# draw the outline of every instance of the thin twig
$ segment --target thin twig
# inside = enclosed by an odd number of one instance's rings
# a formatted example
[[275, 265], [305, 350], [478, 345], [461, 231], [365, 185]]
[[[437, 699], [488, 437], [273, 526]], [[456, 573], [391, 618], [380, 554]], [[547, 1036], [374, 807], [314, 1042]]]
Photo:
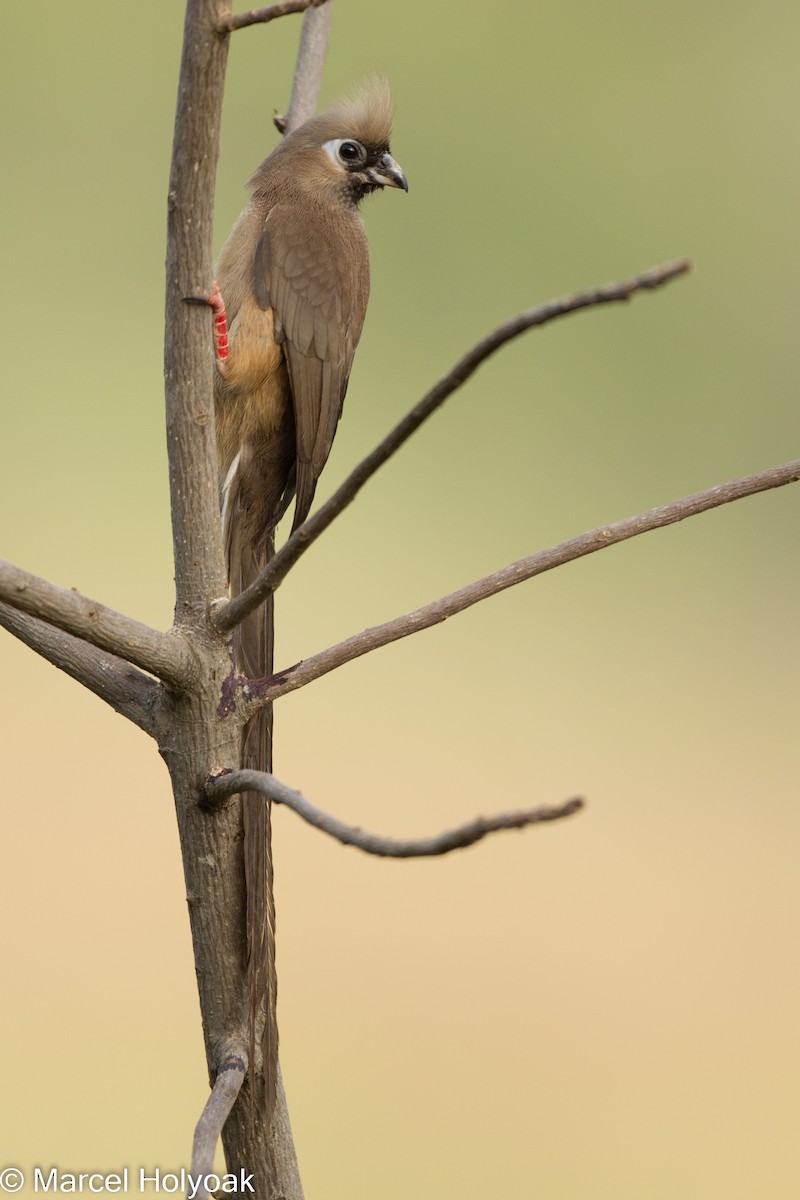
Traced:
[[304, 17], [289, 106], [286, 115], [276, 123], [283, 133], [290, 133], [315, 114], [317, 106], [329, 40], [333, 6], [333, 0], [325, 0], [308, 9]]
[[416, 839], [395, 839], [373, 834], [343, 822], [313, 805], [300, 794], [267, 772], [240, 770], [213, 777], [206, 785], [206, 799], [215, 806], [234, 794], [244, 791], [258, 791], [276, 803], [286, 805], [307, 822], [345, 845], [351, 845], [369, 854], [382, 857], [405, 858], [441, 856], [454, 850], [469, 847], [491, 833], [518, 828], [571, 816], [585, 805], [581, 798], [573, 798], [558, 806], [545, 806], [487, 817], [480, 817], [462, 826], [432, 837]]
[[623, 520], [601, 527], [517, 561], [454, 592], [409, 613], [364, 631], [262, 681], [248, 681], [243, 686], [244, 694], [255, 699], [243, 707], [242, 716], [248, 716], [262, 704], [297, 689], [364, 654], [435, 625], [485, 599], [540, 574], [649, 531], [667, 526], [736, 500], [800, 480], [800, 459], [722, 484]]
[[[192, 1182], [196, 1189], [192, 1194], [199, 1200], [208, 1200], [209, 1192], [205, 1185], [207, 1179], [213, 1172], [215, 1151], [224, 1125], [242, 1087], [248, 1066], [248, 1056], [246, 1046], [238, 1040], [225, 1047], [213, 1087], [195, 1129], [191, 1167]], [[201, 1181], [198, 1189], [196, 1181]]]
[[74, 590], [62, 588], [42, 578], [27, 572], [4, 560], [0, 560], [0, 601], [135, 664], [175, 687], [183, 687], [193, 678], [194, 660], [184, 638], [174, 630], [166, 633], [154, 629], [84, 596]]
[[230, 16], [219, 22], [216, 27], [217, 33], [226, 34], [257, 24], [264, 24], [283, 16], [303, 12], [310, 7], [316, 7], [326, 0], [285, 0], [283, 2]]
[[156, 707], [160, 692], [159, 685], [151, 678], [118, 657], [5, 604], [0, 604], [0, 624], [38, 654], [92, 691], [115, 710], [152, 735], [157, 730]]
[[351, 502], [370, 478], [452, 394], [464, 384], [484, 361], [503, 346], [527, 330], [547, 323], [564, 315], [605, 304], [626, 301], [637, 292], [654, 289], [690, 271], [690, 263], [685, 259], [649, 270], [626, 281], [611, 284], [550, 302], [520, 314], [497, 328], [467, 352], [445, 376], [437, 382], [423, 398], [371, 453], [356, 467], [333, 495], [297, 530], [290, 536], [256, 581], [232, 601], [216, 601], [213, 607], [213, 621], [220, 631], [229, 632], [260, 604], [270, 592], [274, 591], [306, 550]]

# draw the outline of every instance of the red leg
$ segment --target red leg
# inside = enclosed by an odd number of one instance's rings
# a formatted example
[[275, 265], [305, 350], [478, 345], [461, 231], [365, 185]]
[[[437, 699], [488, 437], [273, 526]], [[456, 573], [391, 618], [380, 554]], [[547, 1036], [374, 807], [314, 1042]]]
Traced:
[[225, 306], [217, 280], [215, 278], [213, 291], [207, 302], [212, 308], [214, 315], [213, 321], [215, 349], [216, 356], [219, 363], [223, 362], [229, 355], [228, 327]]
[[215, 354], [217, 367], [220, 373], [224, 373], [224, 364], [230, 353], [226, 309], [217, 280], [214, 280], [213, 292], [209, 295], [189, 296], [184, 298], [187, 303], [207, 305], [213, 309], [213, 330]]

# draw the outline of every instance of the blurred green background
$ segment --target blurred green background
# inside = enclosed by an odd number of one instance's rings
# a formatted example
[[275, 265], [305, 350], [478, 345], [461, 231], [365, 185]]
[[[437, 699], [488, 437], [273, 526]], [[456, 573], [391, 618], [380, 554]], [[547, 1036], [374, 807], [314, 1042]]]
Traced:
[[[363, 659], [279, 703], [276, 772], [342, 818], [396, 836], [431, 833], [483, 813], [585, 794], [586, 814], [435, 862], [380, 863], [335, 846], [282, 810], [276, 816], [282, 1059], [307, 1195], [328, 1197], [541, 1196], [554, 1200], [795, 1199], [800, 1186], [799, 1089], [797, 594], [796, 490], [781, 489], [621, 546], [511, 591], [434, 630]], [[412, 186], [365, 205], [374, 268], [372, 301], [335, 448], [318, 493], [322, 499], [469, 344], [521, 308], [686, 254], [697, 269], [664, 291], [533, 332], [491, 361], [376, 479], [295, 572], [279, 596], [279, 666], [559, 539], [798, 455], [798, 6], [617, 1], [441, 5], [337, 0], [324, 102], [375, 68], [389, 73], [398, 102], [393, 148]], [[162, 317], [165, 199], [183, 16], [180, 0], [140, 5], [85, 0], [81, 5], [19, 5], [5, 13], [2, 65], [4, 423], [0, 504], [3, 553], [25, 567], [165, 628], [173, 599], [162, 399]], [[207, 1087], [177, 841], [166, 772], [148, 739], [3, 633], [4, 853], [0, 882], [4, 1075], [0, 1112], [3, 1163], [77, 1170], [184, 1166]], [[287, 104], [300, 18], [235, 34], [230, 59], [219, 179], [217, 248], [244, 202], [243, 181], [276, 142], [270, 118]]]

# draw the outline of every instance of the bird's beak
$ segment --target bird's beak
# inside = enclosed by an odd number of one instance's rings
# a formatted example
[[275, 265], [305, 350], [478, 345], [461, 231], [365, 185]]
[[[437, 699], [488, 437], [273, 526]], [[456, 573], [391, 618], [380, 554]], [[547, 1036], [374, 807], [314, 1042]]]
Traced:
[[375, 167], [368, 168], [366, 173], [374, 184], [380, 187], [387, 186], [399, 188], [408, 193], [408, 182], [402, 169], [387, 151]]

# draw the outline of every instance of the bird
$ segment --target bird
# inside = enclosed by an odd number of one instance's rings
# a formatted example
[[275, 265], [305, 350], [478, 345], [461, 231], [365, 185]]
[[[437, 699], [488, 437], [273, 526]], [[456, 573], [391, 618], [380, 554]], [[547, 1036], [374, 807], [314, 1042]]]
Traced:
[[[371, 77], [356, 93], [290, 131], [248, 180], [251, 197], [217, 258], [213, 293], [196, 299], [212, 306], [215, 354], [214, 393], [222, 523], [230, 595], [237, 596], [256, 579], [274, 553], [276, 526], [294, 500], [292, 532], [306, 520], [336, 432], [367, 307], [370, 283], [368, 243], [359, 205], [369, 193], [388, 187], [409, 191], [406, 176], [389, 151], [394, 103], [385, 77]], [[275, 928], [269, 801], [254, 792], [243, 795], [244, 862], [247, 903], [247, 1009], [252, 1065], [259, 1026], [267, 1120], [274, 1110], [277, 1079]], [[234, 671], [249, 678], [262, 678], [272, 672], [273, 615], [271, 598], [236, 629], [233, 638]], [[254, 716], [244, 729], [240, 766], [271, 772], [271, 707]]]

